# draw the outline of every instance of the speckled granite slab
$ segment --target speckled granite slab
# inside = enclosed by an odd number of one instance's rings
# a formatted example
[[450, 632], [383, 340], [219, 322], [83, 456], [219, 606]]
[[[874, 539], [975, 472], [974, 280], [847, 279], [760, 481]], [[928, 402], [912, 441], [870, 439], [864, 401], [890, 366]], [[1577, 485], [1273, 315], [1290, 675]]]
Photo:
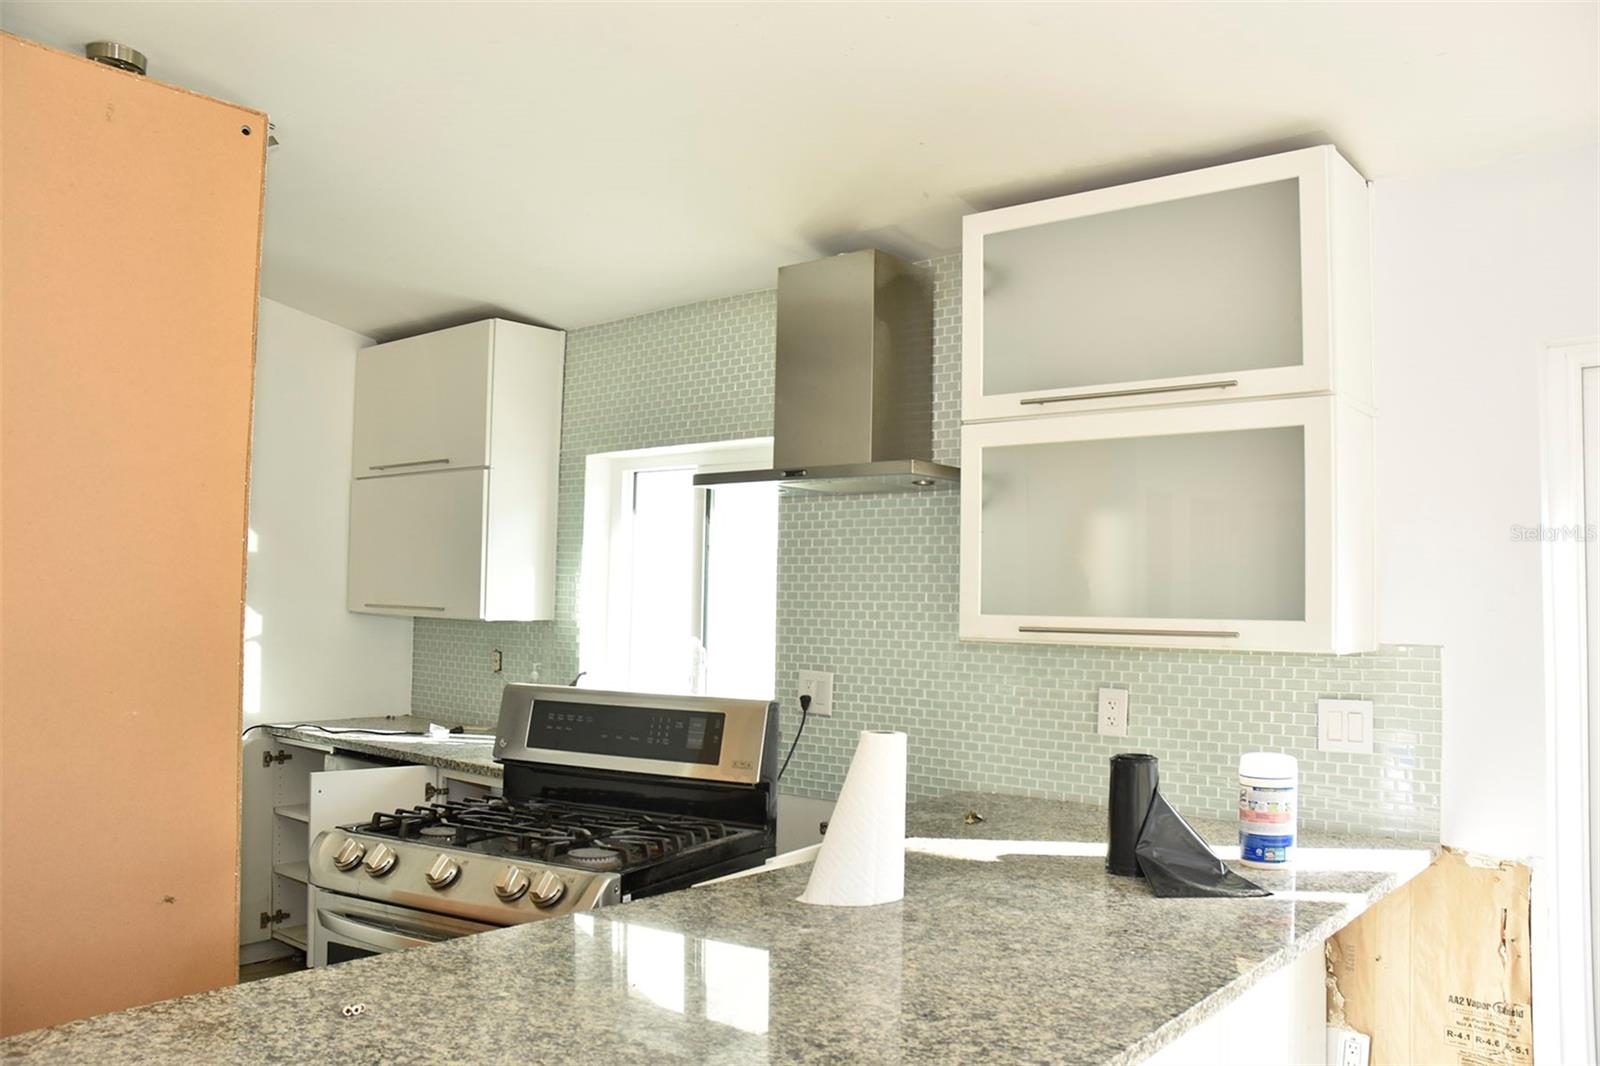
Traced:
[[[1109, 877], [1103, 870], [1104, 811], [1084, 804], [959, 793], [911, 805], [905, 900], [865, 909], [811, 907], [796, 902], [810, 867], [790, 867], [578, 916], [515, 927], [425, 948], [263, 981], [16, 1036], [0, 1044], [6, 1057], [41, 1062], [337, 1062], [970, 1063], [1131, 1063], [1151, 1054], [1342, 925], [1426, 865], [1430, 850], [1388, 847], [1380, 841], [1310, 839], [1299, 870], [1259, 876], [1278, 895], [1248, 900], [1157, 900], [1138, 880]], [[1196, 828], [1212, 839], [1227, 839], [1229, 826], [1197, 821]], [[360, 1017], [345, 1019], [341, 1007], [363, 1003]], [[961, 818], [970, 808], [986, 819], [970, 827]]]
[[[492, 759], [493, 741], [448, 739], [439, 740], [417, 737], [387, 737], [375, 734], [328, 732], [313, 728], [268, 727], [267, 732], [278, 737], [411, 763], [428, 765], [480, 776], [499, 778], [504, 775], [501, 766]], [[333, 729], [426, 730], [431, 719], [413, 716], [395, 716], [378, 718], [357, 718], [327, 721], [319, 724]], [[454, 723], [437, 722], [448, 727]]]

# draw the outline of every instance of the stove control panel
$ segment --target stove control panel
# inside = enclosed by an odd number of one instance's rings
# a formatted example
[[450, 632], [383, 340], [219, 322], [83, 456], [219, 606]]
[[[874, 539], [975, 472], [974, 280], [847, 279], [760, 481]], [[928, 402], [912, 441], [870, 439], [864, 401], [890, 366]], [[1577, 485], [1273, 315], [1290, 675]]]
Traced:
[[747, 785], [756, 785], [775, 770], [776, 747], [777, 703], [701, 696], [624, 693], [569, 687], [512, 683], [504, 686], [494, 752], [500, 762], [549, 765]]

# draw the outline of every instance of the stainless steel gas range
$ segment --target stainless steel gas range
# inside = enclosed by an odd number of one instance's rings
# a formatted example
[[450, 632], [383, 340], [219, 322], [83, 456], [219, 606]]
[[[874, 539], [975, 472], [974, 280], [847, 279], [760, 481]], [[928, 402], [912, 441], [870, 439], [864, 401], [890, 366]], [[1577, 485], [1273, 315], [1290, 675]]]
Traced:
[[777, 705], [759, 701], [610, 692], [512, 683], [503, 692], [494, 756], [504, 767], [504, 796], [374, 813], [372, 820], [322, 832], [311, 846], [310, 865], [319, 935], [319, 964], [407, 948], [491, 928], [555, 917], [680, 888], [760, 864], [774, 854], [776, 825]]

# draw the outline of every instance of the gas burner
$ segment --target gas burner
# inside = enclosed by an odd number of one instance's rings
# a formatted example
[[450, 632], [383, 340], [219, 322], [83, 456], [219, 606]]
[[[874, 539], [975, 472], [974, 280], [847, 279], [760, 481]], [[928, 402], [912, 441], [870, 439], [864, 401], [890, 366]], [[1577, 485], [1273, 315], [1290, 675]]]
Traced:
[[387, 813], [378, 811], [362, 830], [388, 838], [470, 850], [515, 860], [528, 860], [598, 871], [634, 870], [668, 860], [688, 850], [747, 834], [750, 829], [689, 815], [641, 811], [539, 798], [516, 802], [499, 796], [421, 805]]
[[566, 858], [575, 864], [587, 868], [603, 870], [619, 869], [623, 864], [622, 854], [610, 848], [598, 847], [581, 847], [572, 849], [567, 852]]

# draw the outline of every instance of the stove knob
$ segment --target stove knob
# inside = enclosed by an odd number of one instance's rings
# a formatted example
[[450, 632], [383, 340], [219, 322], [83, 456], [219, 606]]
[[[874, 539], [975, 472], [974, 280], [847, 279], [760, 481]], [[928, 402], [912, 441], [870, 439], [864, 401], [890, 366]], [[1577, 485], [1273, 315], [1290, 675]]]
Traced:
[[365, 855], [365, 845], [354, 839], [346, 839], [333, 858], [333, 863], [339, 871], [350, 871], [360, 864]]
[[455, 882], [460, 872], [459, 864], [448, 856], [441, 854], [434, 861], [425, 874], [425, 879], [430, 886], [437, 890], [443, 890]]
[[369, 875], [380, 878], [390, 873], [396, 866], [398, 857], [393, 848], [381, 843], [374, 846], [366, 856], [365, 867]]
[[560, 878], [551, 872], [546, 871], [540, 874], [533, 882], [529, 890], [530, 899], [537, 907], [546, 908], [553, 906], [563, 897], [566, 886]]
[[501, 900], [509, 903], [514, 902], [527, 892], [529, 885], [529, 878], [522, 870], [514, 866], [508, 866], [500, 875], [494, 883], [493, 887], [496, 894]]

